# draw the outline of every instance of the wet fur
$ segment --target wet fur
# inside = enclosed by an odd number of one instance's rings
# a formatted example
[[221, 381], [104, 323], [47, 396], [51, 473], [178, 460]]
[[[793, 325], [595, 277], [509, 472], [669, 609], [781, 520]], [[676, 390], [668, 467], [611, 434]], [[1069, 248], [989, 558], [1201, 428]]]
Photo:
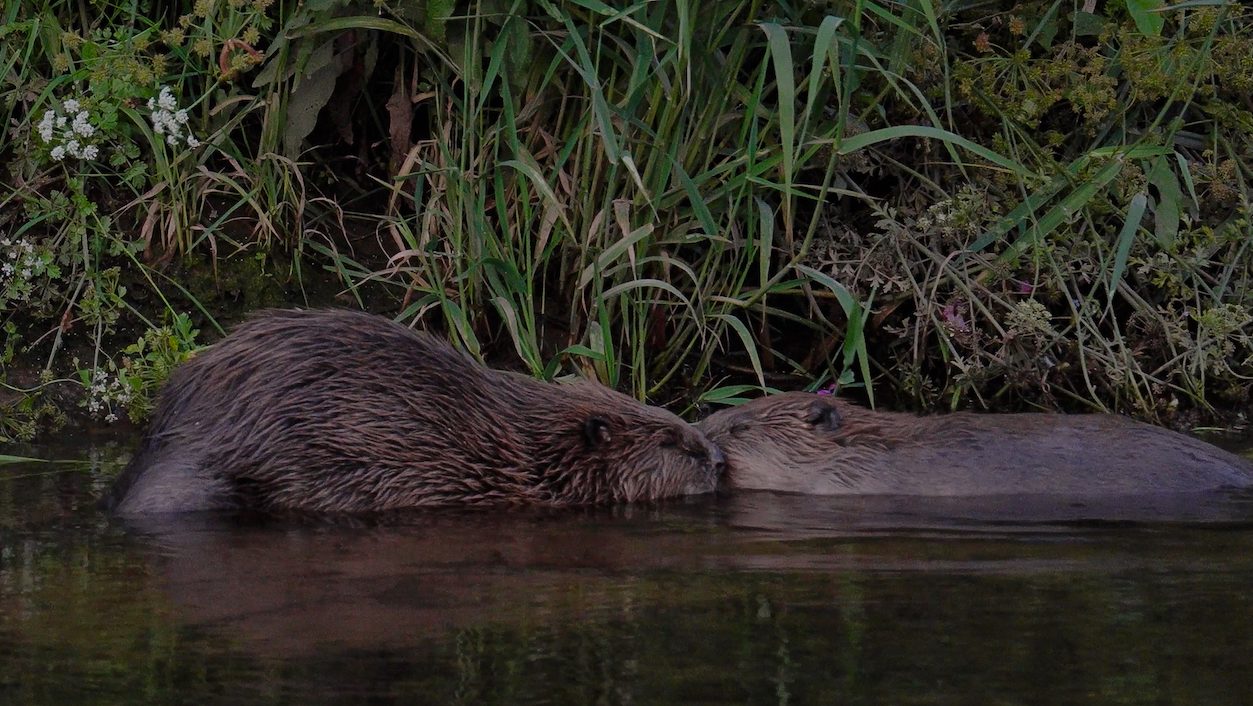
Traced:
[[223, 340], [176, 369], [162, 391], [151, 426], [134, 460], [119, 479], [106, 504], [122, 514], [233, 508], [327, 512], [383, 511], [418, 506], [519, 504], [564, 505], [644, 500], [712, 491], [721, 462], [719, 450], [678, 417], [591, 382], [559, 386], [483, 367], [439, 340], [377, 316], [341, 310], [277, 311], [260, 312]]
[[[727, 483], [731, 488], [760, 489], [815, 494], [888, 494], [949, 496], [1045, 494], [1114, 495], [1195, 492], [1253, 485], [1253, 463], [1195, 438], [1114, 415], [1000, 414], [961, 413], [927, 416], [873, 411], [840, 399], [805, 393], [784, 393], [716, 413], [697, 425], [727, 455]], [[834, 413], [826, 417], [829, 428], [805, 420], [819, 418], [824, 408]]]

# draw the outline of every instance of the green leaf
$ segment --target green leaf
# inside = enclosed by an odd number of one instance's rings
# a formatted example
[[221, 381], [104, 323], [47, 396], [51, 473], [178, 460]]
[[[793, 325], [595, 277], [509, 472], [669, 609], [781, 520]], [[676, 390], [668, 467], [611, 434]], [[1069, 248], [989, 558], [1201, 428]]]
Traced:
[[759, 277], [761, 282], [767, 282], [770, 278], [769, 273], [773, 250], [774, 215], [772, 210], [766, 202], [759, 198], [755, 198], [759, 212], [759, 238], [758, 253]]
[[870, 302], [864, 305], [857, 301], [847, 289], [832, 277], [815, 269], [802, 265], [796, 265], [795, 269], [813, 281], [825, 287], [834, 293], [848, 321], [842, 348], [844, 370], [841, 376], [841, 383], [845, 384], [846, 373], [851, 369], [854, 361], [858, 362], [871, 406], [874, 402], [868, 353], [864, 333]]
[[793, 267], [813, 281], [822, 285], [834, 293], [845, 315], [851, 317], [855, 311], [860, 310], [860, 305], [849, 291], [837, 281], [828, 275], [810, 267], [798, 264]]
[[709, 209], [699, 188], [677, 160], [669, 163], [688, 197], [690, 203], [700, 223], [705, 230], [707, 235], [712, 236], [718, 235], [719, 231], [711, 211]]
[[1074, 17], [1074, 32], [1076, 36], [1096, 36], [1100, 34], [1104, 27], [1105, 23], [1105, 19], [1099, 15], [1080, 10], [1075, 12]]
[[604, 361], [606, 358], [604, 352], [595, 350], [581, 344], [573, 344], [563, 349], [560, 354], [565, 354], [582, 356], [597, 361]]
[[653, 224], [645, 224], [607, 247], [594, 262], [585, 267], [580, 277], [578, 286], [581, 288], [586, 287], [597, 273], [602, 273], [615, 261], [632, 246], [652, 234], [654, 230]]
[[1166, 157], [1160, 157], [1154, 160], [1147, 176], [1149, 184], [1157, 190], [1158, 197], [1155, 209], [1155, 236], [1158, 242], [1165, 247], [1172, 247], [1177, 237], [1181, 216], [1180, 202], [1183, 196], [1178, 180]]
[[563, 47], [558, 47], [558, 51], [565, 57], [570, 66], [582, 77], [588, 88], [591, 95], [593, 117], [600, 133], [605, 154], [609, 161], [615, 165], [619, 163], [621, 146], [611, 118], [611, 111], [598, 74], [596, 65], [593, 61], [581, 34], [568, 13], [563, 13], [546, 0], [539, 0], [539, 5], [555, 18], [563, 21], [567, 29], [567, 44], [573, 44], [577, 59], [566, 54]]
[[802, 123], [807, 125], [811, 119], [815, 102], [820, 92], [823, 79], [823, 69], [830, 62], [832, 78], [838, 83], [839, 70], [838, 65], [838, 43], [835, 38], [835, 32], [844, 19], [828, 15], [823, 20], [818, 29], [815, 39], [806, 93], [806, 104]]
[[1126, 219], [1118, 237], [1114, 266], [1111, 275], [1109, 287], [1111, 297], [1125, 272], [1130, 250], [1140, 223], [1147, 207], [1147, 195], [1142, 192], [1136, 194], [1132, 199], [1128, 207]]
[[538, 164], [530, 154], [523, 149], [518, 155], [518, 159], [501, 161], [499, 165], [512, 167], [528, 177], [534, 186], [551, 205], [568, 232], [573, 232], [572, 227], [561, 204], [552, 188], [543, 177]]
[[0, 454], [0, 464], [33, 463], [47, 463], [49, 462], [45, 459], [17, 456], [4, 454]]
[[777, 389], [769, 387], [762, 387], [751, 385], [729, 385], [707, 390], [699, 396], [698, 401], [703, 402], [711, 402], [732, 405], [739, 405], [748, 402], [751, 398], [740, 396], [745, 393], [759, 391], [763, 389], [769, 394], [778, 393]]
[[496, 296], [491, 300], [502, 317], [509, 331], [519, 358], [526, 362], [533, 373], [541, 370], [542, 366], [532, 343], [528, 338], [520, 325], [516, 309], [508, 298], [501, 296]]
[[712, 317], [726, 322], [738, 335], [745, 350], [749, 356], [751, 364], [761, 387], [765, 389], [764, 371], [761, 364], [757, 346], [750, 332], [743, 322], [736, 317], [729, 314], [717, 314]]
[[934, 127], [913, 125], [902, 125], [873, 130], [844, 139], [839, 148], [840, 155], [847, 155], [875, 144], [904, 137], [913, 137], [934, 139], [963, 148], [981, 157], [1018, 175], [1027, 175], [1030, 171], [1023, 165], [999, 154], [950, 131]]
[[608, 300], [629, 290], [645, 288], [661, 289], [673, 295], [690, 308], [690, 300], [679, 290], [671, 284], [661, 280], [650, 278], [643, 278], [624, 282], [605, 291], [602, 296], [603, 300]]
[[334, 53], [334, 40], [328, 40], [311, 54], [298, 76], [287, 103], [285, 128], [283, 135], [283, 147], [285, 155], [290, 158], [298, 155], [304, 140], [313, 130], [319, 113], [330, 99], [343, 66]]
[[[794, 175], [795, 141], [795, 77], [790, 45], [785, 30], [776, 23], [764, 23], [760, 26], [767, 36], [775, 70], [776, 89], [778, 93], [777, 106], [782, 154], [782, 171], [783, 189], [785, 193], [790, 193]], [[785, 201], [785, 227], [790, 227], [790, 210], [788, 206], [789, 201]]]
[[1125, 0], [1127, 9], [1137, 28], [1142, 34], [1150, 36], [1160, 36], [1164, 25], [1164, 18], [1160, 12], [1164, 5], [1163, 0]]
[[454, 0], [427, 0], [425, 8], [425, 19], [423, 29], [428, 36], [437, 41], [444, 41], [445, 33], [448, 17], [454, 13]]
[[[1093, 195], [1086, 188], [1093, 182], [1100, 182], [1101, 187], [1117, 175], [1121, 167], [1117, 162], [1172, 154], [1171, 150], [1157, 146], [1137, 146], [1129, 149], [1119, 146], [1095, 149], [1071, 162], [1063, 173], [1056, 176], [1045, 186], [1033, 193], [967, 248], [967, 252], [978, 252], [1003, 238], [1014, 228], [1027, 229], [1042, 236], [1049, 232], [1068, 217], [1066, 209], [1081, 206]], [[1038, 223], [1034, 222], [1035, 212], [1074, 182], [1093, 159], [1115, 159], [1087, 183], [1075, 189], [1061, 209], [1053, 209]]]

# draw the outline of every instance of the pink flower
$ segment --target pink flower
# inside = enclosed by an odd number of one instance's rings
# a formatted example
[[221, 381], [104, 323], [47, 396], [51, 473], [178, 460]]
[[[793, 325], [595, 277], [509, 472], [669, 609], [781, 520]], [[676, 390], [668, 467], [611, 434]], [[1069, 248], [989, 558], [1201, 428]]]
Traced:
[[951, 302], [944, 306], [941, 312], [941, 319], [955, 329], [964, 332], [970, 329], [962, 313], [958, 311], [956, 303]]

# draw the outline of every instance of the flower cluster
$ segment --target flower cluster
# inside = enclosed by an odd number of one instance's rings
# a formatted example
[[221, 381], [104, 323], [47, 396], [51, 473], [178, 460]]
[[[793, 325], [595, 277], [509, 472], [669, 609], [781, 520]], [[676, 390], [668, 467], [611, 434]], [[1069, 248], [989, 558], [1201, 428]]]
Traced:
[[16, 239], [6, 236], [0, 238], [0, 304], [13, 300], [23, 301], [29, 299], [32, 288], [32, 282], [46, 273], [51, 256], [37, 250], [34, 243], [26, 239]]
[[116, 405], [123, 408], [130, 404], [132, 397], [132, 388], [121, 375], [110, 377], [104, 370], [96, 369], [92, 375], [88, 389], [89, 394], [86, 404], [89, 411], [94, 414], [104, 413], [103, 420], [111, 424], [119, 419], [113, 408]]
[[200, 142], [189, 130], [184, 134], [189, 118], [186, 109], [177, 109], [177, 102], [169, 86], [163, 86], [156, 98], [150, 98], [147, 103], [149, 109], [154, 132], [160, 135], [164, 135], [167, 143], [172, 146], [177, 146], [181, 139], [189, 148], [195, 148], [199, 146]]
[[91, 122], [89, 113], [77, 99], [70, 98], [63, 101], [60, 111], [49, 109], [45, 111], [37, 128], [43, 143], [52, 145], [51, 156], [55, 161], [61, 161], [68, 156], [78, 159], [93, 160], [99, 155], [99, 148], [91, 141], [98, 133], [97, 127]]

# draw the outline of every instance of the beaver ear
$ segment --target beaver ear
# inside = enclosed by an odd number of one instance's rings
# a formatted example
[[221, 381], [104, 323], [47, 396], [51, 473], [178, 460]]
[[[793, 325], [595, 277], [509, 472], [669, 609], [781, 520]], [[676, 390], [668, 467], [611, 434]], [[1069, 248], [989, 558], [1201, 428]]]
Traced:
[[611, 439], [611, 434], [609, 428], [609, 423], [605, 418], [598, 416], [591, 416], [585, 421], [583, 430], [586, 440], [590, 445], [594, 446], [607, 444]]
[[839, 427], [841, 418], [837, 410], [825, 401], [816, 401], [811, 403], [806, 413], [805, 422], [816, 427], [826, 431], [836, 431]]

